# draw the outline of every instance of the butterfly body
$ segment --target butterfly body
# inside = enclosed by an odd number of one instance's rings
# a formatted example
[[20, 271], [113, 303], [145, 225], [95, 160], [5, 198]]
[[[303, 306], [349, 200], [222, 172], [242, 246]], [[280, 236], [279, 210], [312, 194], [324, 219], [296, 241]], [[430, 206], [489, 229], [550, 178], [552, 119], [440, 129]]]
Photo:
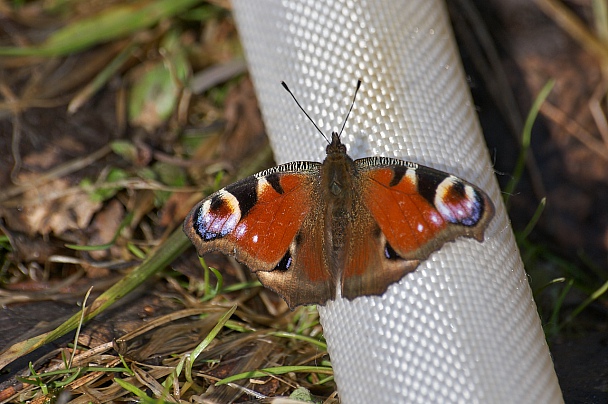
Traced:
[[281, 295], [291, 308], [304, 304], [323, 304], [339, 295], [351, 299], [364, 295], [378, 295], [384, 293], [390, 284], [398, 281], [444, 244], [459, 237], [470, 237], [482, 242], [484, 232], [495, 211], [489, 197], [477, 187], [450, 174], [394, 158], [374, 157], [352, 160], [338, 134], [334, 132], [324, 162], [292, 162], [266, 170], [227, 186], [198, 203], [184, 221], [184, 230], [201, 255], [211, 251], [219, 251], [231, 255], [255, 272], [262, 284]]

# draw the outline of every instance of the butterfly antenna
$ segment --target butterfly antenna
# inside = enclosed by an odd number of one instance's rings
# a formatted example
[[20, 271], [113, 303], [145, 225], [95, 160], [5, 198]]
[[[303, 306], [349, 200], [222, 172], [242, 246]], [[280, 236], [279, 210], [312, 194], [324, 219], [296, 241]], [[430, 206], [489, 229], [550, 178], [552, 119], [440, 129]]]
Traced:
[[295, 96], [284, 81], [281, 81], [281, 83], [284, 88], [291, 96], [294, 100], [297, 105], [318, 131], [329, 144], [330, 142], [326, 136], [321, 130], [315, 122], [301, 105]]
[[338, 137], [340, 137], [344, 129], [347, 122], [349, 116], [354, 106], [355, 100], [358, 92], [362, 83], [361, 79], [358, 79], [356, 88], [353, 97], [351, 105], [342, 125], [340, 132], [339, 131]]

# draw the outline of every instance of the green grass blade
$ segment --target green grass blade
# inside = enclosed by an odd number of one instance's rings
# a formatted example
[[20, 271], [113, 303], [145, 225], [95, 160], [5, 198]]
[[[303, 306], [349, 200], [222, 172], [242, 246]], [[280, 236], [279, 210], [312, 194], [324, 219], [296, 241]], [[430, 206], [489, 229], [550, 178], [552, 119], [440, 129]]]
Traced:
[[283, 366], [279, 367], [264, 368], [266, 369], [247, 372], [242, 373], [225, 378], [214, 384], [217, 386], [234, 382], [240, 380], [250, 378], [264, 377], [270, 375], [280, 375], [292, 372], [301, 372], [322, 374], [333, 375], [333, 369], [329, 367], [305, 366]]
[[547, 82], [543, 87], [534, 101], [526, 119], [522, 133], [522, 149], [518, 157], [512, 178], [507, 185], [504, 191], [505, 197], [505, 204], [509, 207], [509, 198], [513, 193], [523, 174], [525, 167], [528, 152], [530, 147], [531, 133], [534, 122], [535, 122], [542, 105], [555, 85], [555, 80], [553, 79]]
[[[177, 229], [161, 246], [138, 267], [98, 297], [85, 312], [84, 321], [87, 321], [106, 310], [111, 305], [129, 293], [151, 276], [170, 263], [190, 245], [189, 241], [181, 229]], [[15, 344], [0, 352], [0, 369], [22, 356], [62, 336], [76, 328], [81, 319], [82, 311], [80, 311], [53, 330], [43, 334]]]
[[602, 286], [595, 291], [573, 310], [564, 323], [567, 323], [573, 320], [577, 316], [588, 306], [593, 302], [599, 298], [608, 291], [608, 280]]
[[116, 5], [92, 17], [81, 19], [57, 31], [44, 42], [38, 46], [30, 47], [0, 47], [0, 56], [61, 56], [78, 52], [98, 44], [107, 42], [130, 35], [154, 25], [163, 19], [169, 18], [185, 11], [200, 2], [200, 0], [143, 0], [138, 2]]
[[303, 335], [280, 331], [271, 334], [278, 337], [287, 338], [298, 340], [310, 343], [310, 344], [314, 345], [323, 350], [327, 350], [327, 344], [314, 338]]
[[189, 359], [187, 362], [186, 373], [186, 377], [188, 381], [192, 381], [192, 367], [197, 358], [209, 345], [225, 325], [232, 315], [236, 310], [237, 306], [233, 305], [218, 321], [218, 322], [205, 338], [189, 355]]
[[118, 378], [114, 378], [114, 381], [124, 389], [132, 393], [141, 399], [149, 398], [147, 394], [143, 391], [137, 387], [132, 384], [127, 382], [124, 380]]
[[534, 228], [538, 222], [545, 208], [546, 204], [546, 198], [542, 198], [533, 216], [525, 228], [521, 233], [517, 235], [518, 240], [518, 244], [521, 245], [523, 241], [527, 238]]

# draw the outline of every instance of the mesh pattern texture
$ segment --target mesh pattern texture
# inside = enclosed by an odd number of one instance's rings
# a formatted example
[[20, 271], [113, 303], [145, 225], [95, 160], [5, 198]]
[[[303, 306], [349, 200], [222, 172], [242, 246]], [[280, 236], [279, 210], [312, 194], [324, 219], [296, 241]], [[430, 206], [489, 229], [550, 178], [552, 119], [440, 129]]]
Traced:
[[277, 163], [296, 160], [322, 161], [326, 144], [279, 84], [286, 81], [306, 110], [326, 134], [339, 128], [348, 109], [357, 78], [364, 81], [342, 138], [352, 158], [381, 155], [412, 161], [458, 175], [487, 191], [498, 209], [482, 243], [466, 238], [447, 244], [381, 296], [338, 299], [319, 309], [342, 403], [428, 403], [433, 402], [558, 403], [563, 401], [541, 325], [466, 84], [444, 4], [440, 0], [298, 1], [264, 0], [260, 1], [234, 0], [233, 8]]

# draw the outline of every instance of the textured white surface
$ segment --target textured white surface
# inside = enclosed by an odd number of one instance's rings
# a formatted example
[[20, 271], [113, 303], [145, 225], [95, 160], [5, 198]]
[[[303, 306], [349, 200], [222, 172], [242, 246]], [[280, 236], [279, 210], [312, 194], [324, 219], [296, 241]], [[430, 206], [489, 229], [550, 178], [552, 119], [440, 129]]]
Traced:
[[380, 297], [363, 297], [350, 301], [339, 299], [319, 309], [341, 398], [343, 403], [464, 402], [554, 403], [563, 401], [532, 297], [472, 105], [443, 4], [437, 0], [318, 1], [236, 0], [233, 7], [277, 162], [312, 159], [321, 162], [326, 144], [280, 86], [284, 79], [313, 118], [326, 133], [339, 129], [353, 93], [356, 79], [362, 78], [363, 84], [343, 137], [352, 157], [382, 155], [398, 157], [454, 173], [486, 190], [497, 206], [496, 216], [490, 225], [483, 244], [466, 238], [446, 245]]

